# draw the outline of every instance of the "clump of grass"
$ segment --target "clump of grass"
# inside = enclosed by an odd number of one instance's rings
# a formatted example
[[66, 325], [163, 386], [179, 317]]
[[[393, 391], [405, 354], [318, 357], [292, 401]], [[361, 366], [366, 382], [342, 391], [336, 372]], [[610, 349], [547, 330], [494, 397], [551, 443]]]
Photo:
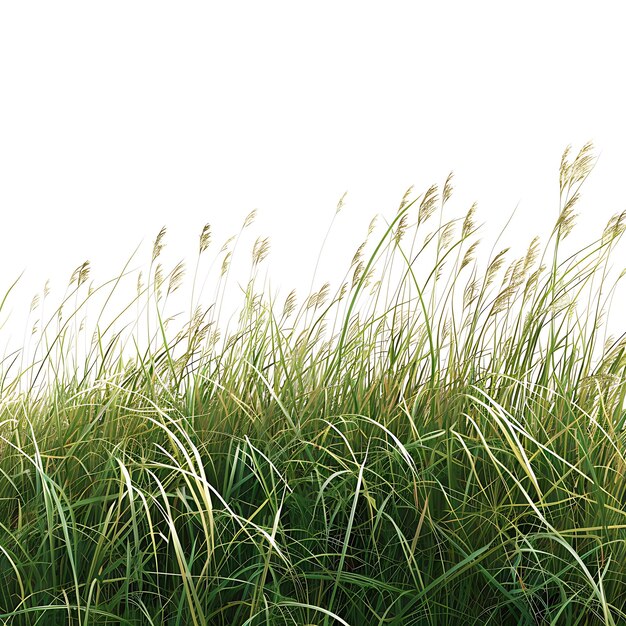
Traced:
[[[117, 278], [100, 286], [89, 285], [89, 263], [78, 266], [61, 306], [47, 319], [39, 318], [29, 361], [4, 360], [0, 419], [0, 619], [6, 624], [328, 625], [617, 624], [626, 619], [625, 399], [626, 340], [602, 337], [602, 322], [617, 283], [608, 284], [610, 263], [626, 224], [626, 213], [613, 217], [599, 236], [578, 251], [563, 253], [581, 186], [594, 164], [589, 144], [573, 158], [567, 150], [561, 162], [559, 215], [544, 247], [535, 238], [521, 258], [510, 260], [506, 250], [495, 250], [482, 268], [475, 204], [462, 217], [447, 218], [453, 177], [412, 199], [410, 189], [376, 239], [373, 222], [336, 290], [328, 282], [300, 299], [294, 290], [281, 299], [258, 285], [259, 270], [269, 253], [269, 238], [259, 237], [252, 247], [252, 264], [238, 317], [225, 319], [224, 296], [239, 235], [227, 242], [209, 264], [216, 277], [213, 301], [207, 306], [202, 296], [206, 284], [196, 285], [214, 234], [207, 224], [200, 236], [187, 322], [168, 312], [183, 281], [182, 263], [167, 272], [160, 263], [167, 230], [158, 233], [147, 273], [138, 277], [135, 300], [109, 314], [115, 291], [130, 272], [128, 263]], [[92, 328], [84, 313], [103, 299]], [[31, 308], [40, 312], [46, 295]]]

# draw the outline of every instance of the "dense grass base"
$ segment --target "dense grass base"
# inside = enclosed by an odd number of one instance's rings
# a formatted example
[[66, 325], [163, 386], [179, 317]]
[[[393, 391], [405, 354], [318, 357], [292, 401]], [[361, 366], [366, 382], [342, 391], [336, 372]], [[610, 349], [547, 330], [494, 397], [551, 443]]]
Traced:
[[[614, 217], [597, 241], [561, 261], [559, 250], [572, 225], [572, 208], [592, 164], [588, 145], [570, 162], [565, 154], [561, 168], [561, 213], [548, 244], [541, 254], [537, 242], [501, 276], [504, 253], [491, 258], [481, 279], [475, 269], [473, 208], [463, 220], [442, 221], [422, 245], [410, 238], [450, 196], [450, 179], [438, 197], [435, 187], [411, 203], [407, 198], [366, 258], [367, 243], [357, 251], [347, 281], [331, 299], [327, 285], [307, 299], [297, 314], [293, 294], [279, 313], [269, 296], [254, 291], [255, 272], [267, 252], [267, 240], [258, 240], [253, 251], [253, 271], [237, 329], [220, 341], [215, 331], [219, 321], [197, 313], [177, 336], [169, 339], [164, 311], [165, 282], [157, 265], [163, 232], [155, 244], [150, 284], [139, 286], [137, 300], [149, 304], [147, 324], [155, 328], [148, 346], [129, 357], [120, 347], [122, 334], [98, 328], [81, 368], [67, 358], [81, 334], [71, 335], [72, 315], [50, 340], [42, 337], [32, 365], [4, 386], [0, 424], [0, 618], [5, 624], [304, 625], [458, 625], [617, 624], [626, 619], [625, 340], [599, 341], [601, 311], [613, 291], [605, 288], [610, 253], [623, 232], [624, 215]], [[84, 264], [74, 277], [71, 297], [79, 309], [93, 294], [83, 294], [88, 268]], [[432, 270], [420, 273], [419, 266], [429, 250]], [[207, 228], [200, 240], [200, 256], [210, 246]], [[180, 280], [180, 266], [170, 274], [170, 292]]]

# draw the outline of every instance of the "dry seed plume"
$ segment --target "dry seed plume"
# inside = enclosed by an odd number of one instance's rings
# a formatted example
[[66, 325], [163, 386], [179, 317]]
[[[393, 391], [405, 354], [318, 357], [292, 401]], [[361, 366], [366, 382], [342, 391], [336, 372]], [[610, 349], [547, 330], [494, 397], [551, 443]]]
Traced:
[[156, 267], [154, 277], [154, 285], [155, 291], [159, 291], [164, 281], [163, 272], [160, 262]]
[[362, 255], [367, 242], [362, 242], [364, 243], [360, 244], [355, 253], [351, 263], [350, 268], [354, 267], [362, 258]]
[[565, 238], [570, 234], [574, 226], [576, 217], [579, 216], [572, 210], [579, 199], [579, 194], [575, 193], [572, 197], [568, 199], [560, 214], [555, 227], [554, 232], [556, 232], [560, 238]]
[[348, 284], [347, 283], [343, 283], [339, 291], [337, 298], [338, 301], [341, 301], [344, 297], [346, 293], [348, 288]]
[[160, 255], [164, 245], [163, 241], [167, 230], [164, 225], [159, 232], [156, 238], [153, 246], [152, 261], [154, 262]]
[[480, 240], [475, 240], [477, 241], [473, 242], [467, 250], [464, 256], [460, 266], [460, 271], [473, 261], [475, 260], [475, 252], [479, 244]]
[[351, 288], [354, 288], [359, 281], [362, 275], [364, 268], [364, 266], [363, 261], [359, 261], [356, 266], [353, 273], [353, 276], [351, 284]]
[[199, 246], [199, 252], [202, 253], [207, 250], [211, 242], [212, 235], [211, 231], [211, 227], [209, 223], [204, 225], [204, 226], [200, 235]]
[[329, 294], [330, 286], [330, 282], [325, 282], [317, 294], [316, 301], [316, 306], [323, 306], [327, 299]]
[[434, 212], [436, 207], [438, 191], [438, 186], [434, 183], [426, 192], [419, 206], [418, 219], [418, 224], [425, 222]]
[[448, 222], [444, 227], [440, 235], [440, 245], [442, 250], [447, 249], [453, 239], [454, 235], [454, 229], [455, 225], [454, 222]]
[[90, 268], [90, 264], [88, 260], [87, 260], [75, 269], [71, 276], [70, 281], [70, 285], [77, 281], [77, 287], [79, 287], [89, 278]]
[[252, 257], [253, 265], [257, 265], [265, 259], [269, 253], [270, 247], [269, 238], [258, 237], [253, 247]]
[[523, 270], [525, 274], [534, 264], [537, 259], [539, 254], [540, 242], [540, 238], [537, 236], [535, 236], [530, 244], [524, 260], [524, 265]]
[[225, 256], [222, 263], [221, 270], [221, 276], [224, 276], [227, 272], [229, 268], [231, 259], [232, 253], [230, 250]]
[[185, 272], [185, 266], [183, 261], [180, 261], [174, 268], [171, 273], [168, 287], [167, 292], [169, 294], [177, 290], [181, 286]]
[[568, 159], [571, 149], [571, 145], [566, 148], [562, 156], [560, 168], [560, 188], [561, 194], [567, 193], [574, 185], [583, 181], [589, 174], [593, 168], [595, 160], [593, 153], [593, 143], [590, 141], [583, 146], [574, 160], [570, 163]]
[[398, 212], [402, 211], [408, 202], [408, 199], [414, 187], [412, 184], [405, 192], [402, 199], [398, 209]]
[[344, 205], [344, 201], [346, 196], [348, 192], [346, 191], [341, 197], [338, 202], [336, 208], [336, 214], [338, 214], [340, 212]]
[[222, 252], [225, 252], [230, 244], [235, 238], [235, 236], [234, 235], [227, 239], [220, 250], [220, 254]]
[[485, 285], [487, 286], [491, 284], [496, 275], [499, 271], [504, 263], [506, 254], [509, 250], [508, 246], [496, 255], [494, 259], [489, 265], [487, 269], [485, 280]]
[[246, 217], [243, 224], [242, 228], [244, 229], [251, 225], [254, 221], [256, 217], [257, 213], [257, 209], [253, 209]]
[[408, 224], [407, 214], [406, 213], [401, 216], [399, 223], [398, 222], [394, 238], [396, 245], [399, 245], [403, 237], [406, 232]]
[[465, 238], [471, 234], [474, 230], [475, 224], [473, 219], [477, 208], [477, 204], [473, 203], [466, 215], [463, 223], [462, 230], [462, 238]]
[[444, 184], [444, 187], [442, 195], [442, 205], [445, 205], [451, 196], [453, 191], [452, 180], [454, 176], [454, 172], [450, 172]]
[[602, 239], [605, 244], [622, 235], [626, 227], [626, 211], [624, 211], [619, 214], [614, 215], [610, 218], [604, 231]]
[[367, 236], [369, 237], [372, 233], [374, 231], [377, 220], [377, 216], [374, 216], [371, 221], [368, 227], [368, 232]]
[[296, 291], [294, 288], [288, 295], [285, 302], [283, 309], [283, 317], [287, 318], [292, 315], [296, 307]]

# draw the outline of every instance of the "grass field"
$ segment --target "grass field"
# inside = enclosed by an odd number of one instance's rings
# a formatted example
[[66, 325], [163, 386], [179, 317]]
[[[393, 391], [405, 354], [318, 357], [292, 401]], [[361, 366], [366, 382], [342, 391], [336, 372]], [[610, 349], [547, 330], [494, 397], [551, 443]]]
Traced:
[[[250, 277], [237, 318], [227, 330], [219, 314], [233, 248], [217, 250], [208, 225], [201, 233], [187, 322], [174, 331], [167, 301], [183, 281], [182, 265], [166, 272], [159, 263], [165, 230], [156, 239], [149, 271], [138, 281], [136, 298], [111, 316], [109, 297], [83, 321], [84, 312], [98, 295], [116, 289], [117, 279], [99, 289], [89, 285], [89, 264], [82, 264], [73, 275], [62, 309], [45, 316], [28, 340], [29, 352], [4, 358], [0, 415], [0, 623], [11, 625], [319, 625], [615, 625], [626, 622], [626, 378], [626, 336], [606, 337], [603, 322], [619, 279], [609, 271], [625, 252], [617, 246], [626, 226], [626, 213], [616, 216], [577, 252], [567, 250], [579, 192], [595, 161], [589, 144], [577, 154], [565, 152], [560, 169], [561, 208], [544, 244], [533, 239], [523, 257], [511, 259], [497, 248], [483, 264], [474, 207], [461, 217], [447, 218], [451, 181], [413, 198], [409, 193], [384, 225], [372, 226], [336, 291], [327, 283], [301, 301], [293, 292], [279, 301], [258, 283], [269, 242], [259, 238], [253, 247]], [[200, 303], [201, 266], [213, 250], [218, 277], [213, 303]], [[135, 323], [115, 326], [129, 312]], [[31, 307], [42, 312], [46, 295]]]

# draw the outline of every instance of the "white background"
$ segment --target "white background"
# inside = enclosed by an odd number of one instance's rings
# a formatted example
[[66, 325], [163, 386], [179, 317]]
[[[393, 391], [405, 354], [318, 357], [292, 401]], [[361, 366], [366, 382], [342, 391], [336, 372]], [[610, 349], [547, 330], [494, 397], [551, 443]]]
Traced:
[[[518, 206], [506, 243], [525, 245], [535, 233], [548, 234], [558, 213], [558, 168], [563, 148], [593, 140], [600, 157], [580, 205], [579, 230], [583, 236], [599, 233], [610, 215], [626, 208], [623, 186], [626, 161], [623, 16], [618, 2], [369, 2], [365, 1], [159, 2], [81, 0], [77, 2], [2, 2], [0, 14], [0, 296], [24, 269], [24, 276], [6, 308], [20, 322], [33, 294], [50, 278], [53, 290], [63, 291], [74, 268], [89, 258], [95, 282], [113, 277], [142, 240], [138, 266], [149, 258], [155, 234], [166, 224], [168, 258], [194, 262], [199, 230], [210, 221], [219, 244], [236, 232], [250, 209], [260, 210], [253, 234], [271, 236], [272, 252], [266, 268], [274, 286], [285, 292], [294, 285], [308, 287], [315, 258], [340, 196], [349, 191], [327, 248], [318, 280], [334, 279], [333, 270], [351, 258], [375, 212], [391, 217], [407, 187], [414, 183], [416, 194], [455, 171], [454, 211], [463, 212], [476, 200], [488, 233], [496, 233]], [[616, 261], [626, 263], [624, 244]]]

